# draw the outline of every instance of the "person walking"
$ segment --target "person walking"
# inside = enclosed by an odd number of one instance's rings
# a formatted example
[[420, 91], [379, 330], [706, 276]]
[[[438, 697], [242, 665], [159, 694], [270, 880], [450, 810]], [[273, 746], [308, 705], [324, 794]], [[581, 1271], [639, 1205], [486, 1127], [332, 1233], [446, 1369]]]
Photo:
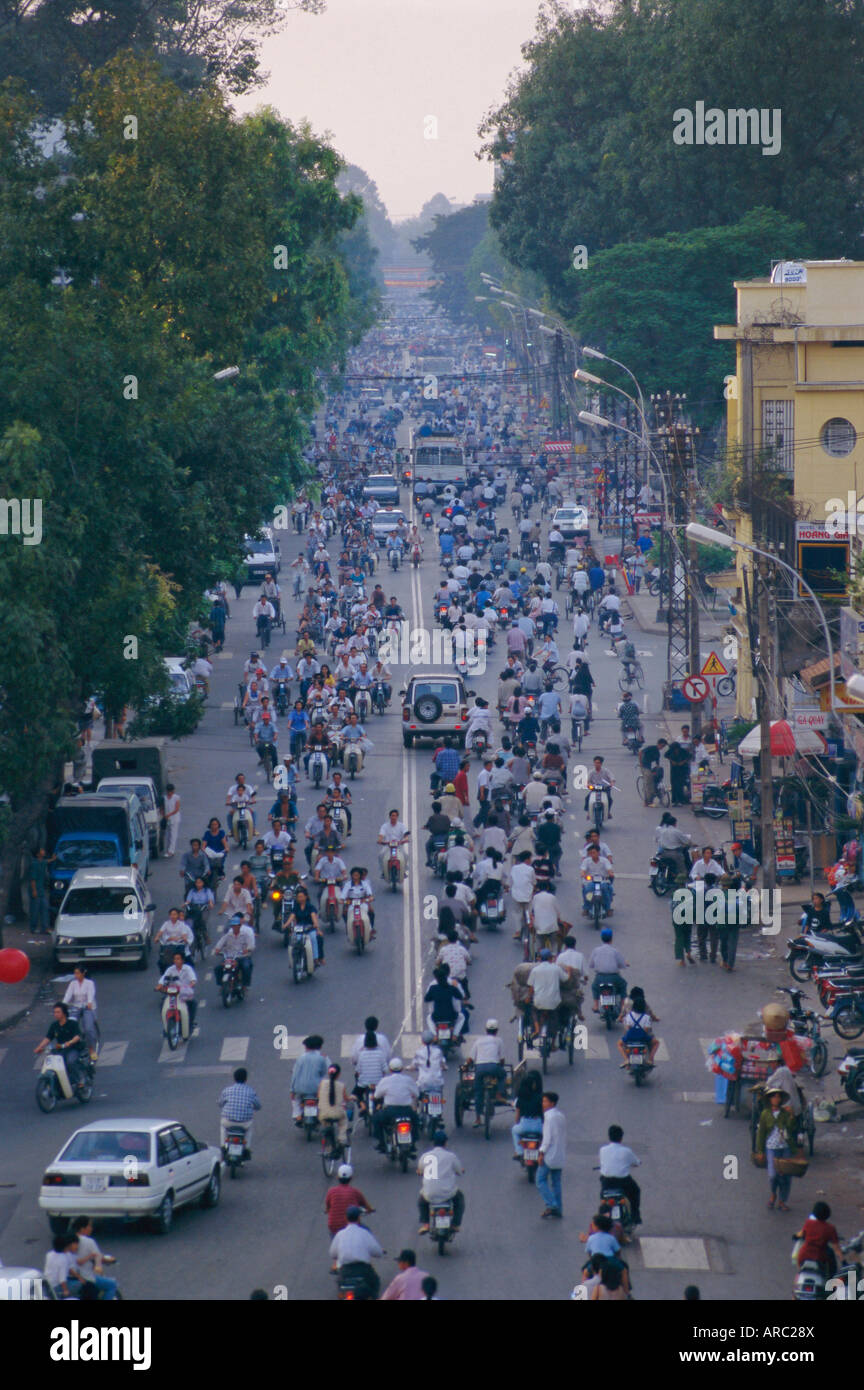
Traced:
[[28, 873], [28, 884], [29, 894], [28, 901], [30, 930], [35, 933], [50, 931], [49, 877], [50, 864], [54, 862], [54, 856], [48, 857], [44, 846], [40, 846], [31, 858]]
[[163, 815], [165, 826], [165, 857], [169, 858], [174, 856], [178, 840], [180, 821], [180, 798], [176, 791], [173, 783], [166, 783], [163, 807]]
[[796, 1120], [789, 1105], [789, 1094], [776, 1086], [765, 1092], [764, 1098], [767, 1102], [760, 1116], [755, 1145], [755, 1152], [765, 1156], [768, 1174], [770, 1195], [767, 1206], [773, 1210], [776, 1204], [780, 1211], [789, 1211], [788, 1200], [791, 1184], [791, 1175], [779, 1173], [776, 1166], [777, 1160], [791, 1156], [796, 1146]]
[[551, 1091], [542, 1094], [543, 1127], [536, 1180], [536, 1187], [547, 1204], [540, 1218], [562, 1218], [562, 1171], [566, 1153], [566, 1122], [562, 1111], [558, 1109], [558, 1094]]

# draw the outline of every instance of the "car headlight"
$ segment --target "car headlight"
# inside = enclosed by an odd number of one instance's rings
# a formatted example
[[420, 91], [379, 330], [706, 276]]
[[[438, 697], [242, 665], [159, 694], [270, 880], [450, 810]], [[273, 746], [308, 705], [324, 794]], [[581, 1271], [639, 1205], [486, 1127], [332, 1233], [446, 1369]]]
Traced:
[[143, 940], [143, 935], [139, 932], [133, 932], [135, 933], [128, 934], [126, 938], [127, 943], [134, 944], [140, 944]]
[[69, 936], [58, 936], [56, 941], [57, 946], [70, 946], [74, 944], [74, 938]]

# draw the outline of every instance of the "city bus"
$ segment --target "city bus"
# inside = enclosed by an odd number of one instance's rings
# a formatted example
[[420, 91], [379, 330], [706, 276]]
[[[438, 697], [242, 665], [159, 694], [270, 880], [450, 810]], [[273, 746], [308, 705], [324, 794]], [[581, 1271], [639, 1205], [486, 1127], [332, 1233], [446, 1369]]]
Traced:
[[413, 489], [420, 480], [427, 483], [437, 496], [448, 483], [461, 487], [466, 481], [468, 469], [465, 449], [461, 440], [454, 436], [446, 434], [424, 434], [412, 432], [410, 450], [411, 484]]

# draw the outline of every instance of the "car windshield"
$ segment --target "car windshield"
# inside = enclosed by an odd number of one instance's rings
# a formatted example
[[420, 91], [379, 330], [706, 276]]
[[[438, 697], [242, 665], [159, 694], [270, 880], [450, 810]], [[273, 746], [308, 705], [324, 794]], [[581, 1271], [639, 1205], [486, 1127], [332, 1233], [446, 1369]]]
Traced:
[[145, 784], [126, 785], [112, 784], [101, 789], [106, 794], [112, 795], [116, 793], [136, 794], [144, 810], [155, 810], [155, 803], [149, 787]]
[[58, 1161], [63, 1163], [82, 1162], [122, 1162], [130, 1155], [145, 1163], [151, 1160], [151, 1136], [146, 1132], [106, 1131], [79, 1131], [69, 1142], [61, 1153]]
[[118, 864], [116, 845], [110, 841], [88, 840], [62, 842], [57, 848], [56, 859], [58, 866], [65, 867], [105, 866]]
[[395, 510], [390, 511], [382, 511], [377, 513], [374, 518], [373, 524], [383, 525], [384, 524], [395, 526], [406, 519], [403, 512]]
[[103, 886], [70, 890], [63, 904], [61, 911], [63, 916], [80, 916], [110, 914], [117, 915], [141, 911], [141, 905], [134, 891], [128, 887], [108, 887]]
[[379, 487], [383, 486], [396, 487], [395, 480], [391, 475], [370, 475], [366, 485], [368, 487]]
[[444, 704], [455, 704], [459, 702], [459, 691], [457, 686], [450, 682], [423, 681], [415, 684], [413, 692], [414, 701], [429, 695], [435, 696]]
[[178, 671], [170, 671], [169, 675], [172, 686], [175, 690], [185, 692], [188, 690], [188, 681], [185, 673]]
[[245, 545], [248, 556], [257, 555], [273, 556], [274, 552], [273, 545], [269, 540], [263, 539], [264, 540], [246, 541]]

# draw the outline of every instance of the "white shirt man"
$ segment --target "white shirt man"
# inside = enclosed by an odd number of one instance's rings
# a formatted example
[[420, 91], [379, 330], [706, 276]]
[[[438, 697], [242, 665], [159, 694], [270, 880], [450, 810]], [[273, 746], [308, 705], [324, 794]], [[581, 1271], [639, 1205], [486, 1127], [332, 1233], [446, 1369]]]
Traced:
[[710, 874], [715, 876], [719, 879], [724, 874], [724, 867], [714, 858], [712, 854], [707, 861], [702, 857], [695, 861], [690, 872], [690, 879], [695, 882], [703, 880], [706, 875]]
[[590, 624], [587, 614], [578, 611], [574, 613], [573, 622], [573, 633], [574, 641], [583, 642], [588, 635]]
[[521, 906], [530, 903], [533, 897], [536, 883], [536, 875], [534, 870], [528, 862], [514, 864], [511, 871], [511, 895], [514, 901]]
[[418, 1095], [418, 1087], [415, 1081], [403, 1072], [391, 1072], [384, 1076], [377, 1085], [374, 1093], [376, 1101], [383, 1106], [399, 1106], [407, 1108], [414, 1108]]
[[162, 924], [154, 938], [157, 944], [164, 945], [175, 945], [186, 946], [191, 950], [194, 944], [194, 935], [192, 930], [186, 922], [180, 919], [173, 920], [169, 917]]
[[604, 880], [614, 875], [614, 867], [612, 863], [605, 855], [601, 854], [595, 860], [593, 856], [586, 854], [582, 859], [580, 865], [580, 873], [590, 872], [593, 878]]
[[335, 1235], [330, 1246], [330, 1256], [336, 1263], [337, 1268], [341, 1268], [345, 1265], [356, 1263], [371, 1265], [372, 1259], [383, 1257], [384, 1252], [373, 1234], [358, 1222], [349, 1222], [346, 1226]]
[[633, 1166], [641, 1166], [641, 1162], [629, 1147], [620, 1142], [616, 1143], [610, 1142], [599, 1149], [599, 1164], [601, 1176], [624, 1178], [628, 1177]]
[[583, 954], [575, 948], [567, 947], [557, 955], [556, 964], [569, 972], [574, 980], [578, 983], [580, 979], [585, 977], [585, 963]]
[[464, 1168], [457, 1156], [447, 1148], [437, 1146], [421, 1156], [417, 1171], [422, 1174], [421, 1193], [427, 1202], [445, 1201], [453, 1197], [458, 1189], [458, 1175], [464, 1173]]
[[539, 779], [533, 780], [525, 787], [524, 800], [526, 811], [539, 811], [548, 795], [548, 791], [545, 782]]
[[535, 934], [539, 937], [547, 936], [558, 931], [558, 904], [555, 894], [542, 890], [533, 896], [531, 905]]
[[380, 839], [389, 844], [390, 841], [402, 841], [409, 833], [409, 828], [399, 819], [394, 825], [389, 819], [379, 827], [378, 835]]
[[233, 929], [227, 930], [216, 944], [215, 950], [221, 952], [226, 959], [234, 959], [245, 953], [252, 953], [255, 948], [255, 934], [253, 929], [245, 923], [240, 926], [239, 931], [235, 933]]
[[265, 598], [259, 598], [252, 610], [252, 615], [256, 622], [259, 617], [266, 616], [271, 622], [275, 621], [275, 610], [270, 602]]
[[533, 1004], [535, 1008], [544, 1011], [556, 1009], [561, 1004], [561, 983], [568, 979], [568, 972], [557, 962], [550, 960], [536, 962], [529, 973], [526, 984], [533, 990]]
[[164, 985], [176, 981], [179, 985], [179, 996], [182, 1001], [188, 1001], [193, 998], [197, 982], [197, 976], [192, 966], [185, 962], [178, 970], [174, 964], [169, 965], [160, 978], [159, 984]]
[[274, 847], [285, 849], [289, 849], [295, 838], [285, 829], [281, 827], [277, 834], [274, 829], [267, 831], [263, 838], [265, 846], [268, 850]]
[[220, 916], [226, 912], [230, 914], [240, 913], [244, 915], [251, 914], [253, 907], [253, 902], [251, 894], [245, 887], [236, 885], [232, 882], [224, 896]]
[[481, 848], [485, 852], [492, 848], [503, 856], [506, 851], [507, 836], [503, 827], [499, 825], [492, 825], [484, 828], [481, 838]]
[[472, 862], [471, 853], [465, 845], [454, 844], [448, 849], [445, 860], [447, 873], [460, 872], [465, 876], [470, 872]]
[[505, 1063], [505, 1053], [503, 1044], [496, 1033], [486, 1033], [475, 1040], [468, 1054], [469, 1059], [476, 1064], [499, 1063]]
[[615, 614], [620, 613], [621, 603], [620, 599], [616, 593], [609, 593], [601, 601], [600, 608], [607, 612]]

